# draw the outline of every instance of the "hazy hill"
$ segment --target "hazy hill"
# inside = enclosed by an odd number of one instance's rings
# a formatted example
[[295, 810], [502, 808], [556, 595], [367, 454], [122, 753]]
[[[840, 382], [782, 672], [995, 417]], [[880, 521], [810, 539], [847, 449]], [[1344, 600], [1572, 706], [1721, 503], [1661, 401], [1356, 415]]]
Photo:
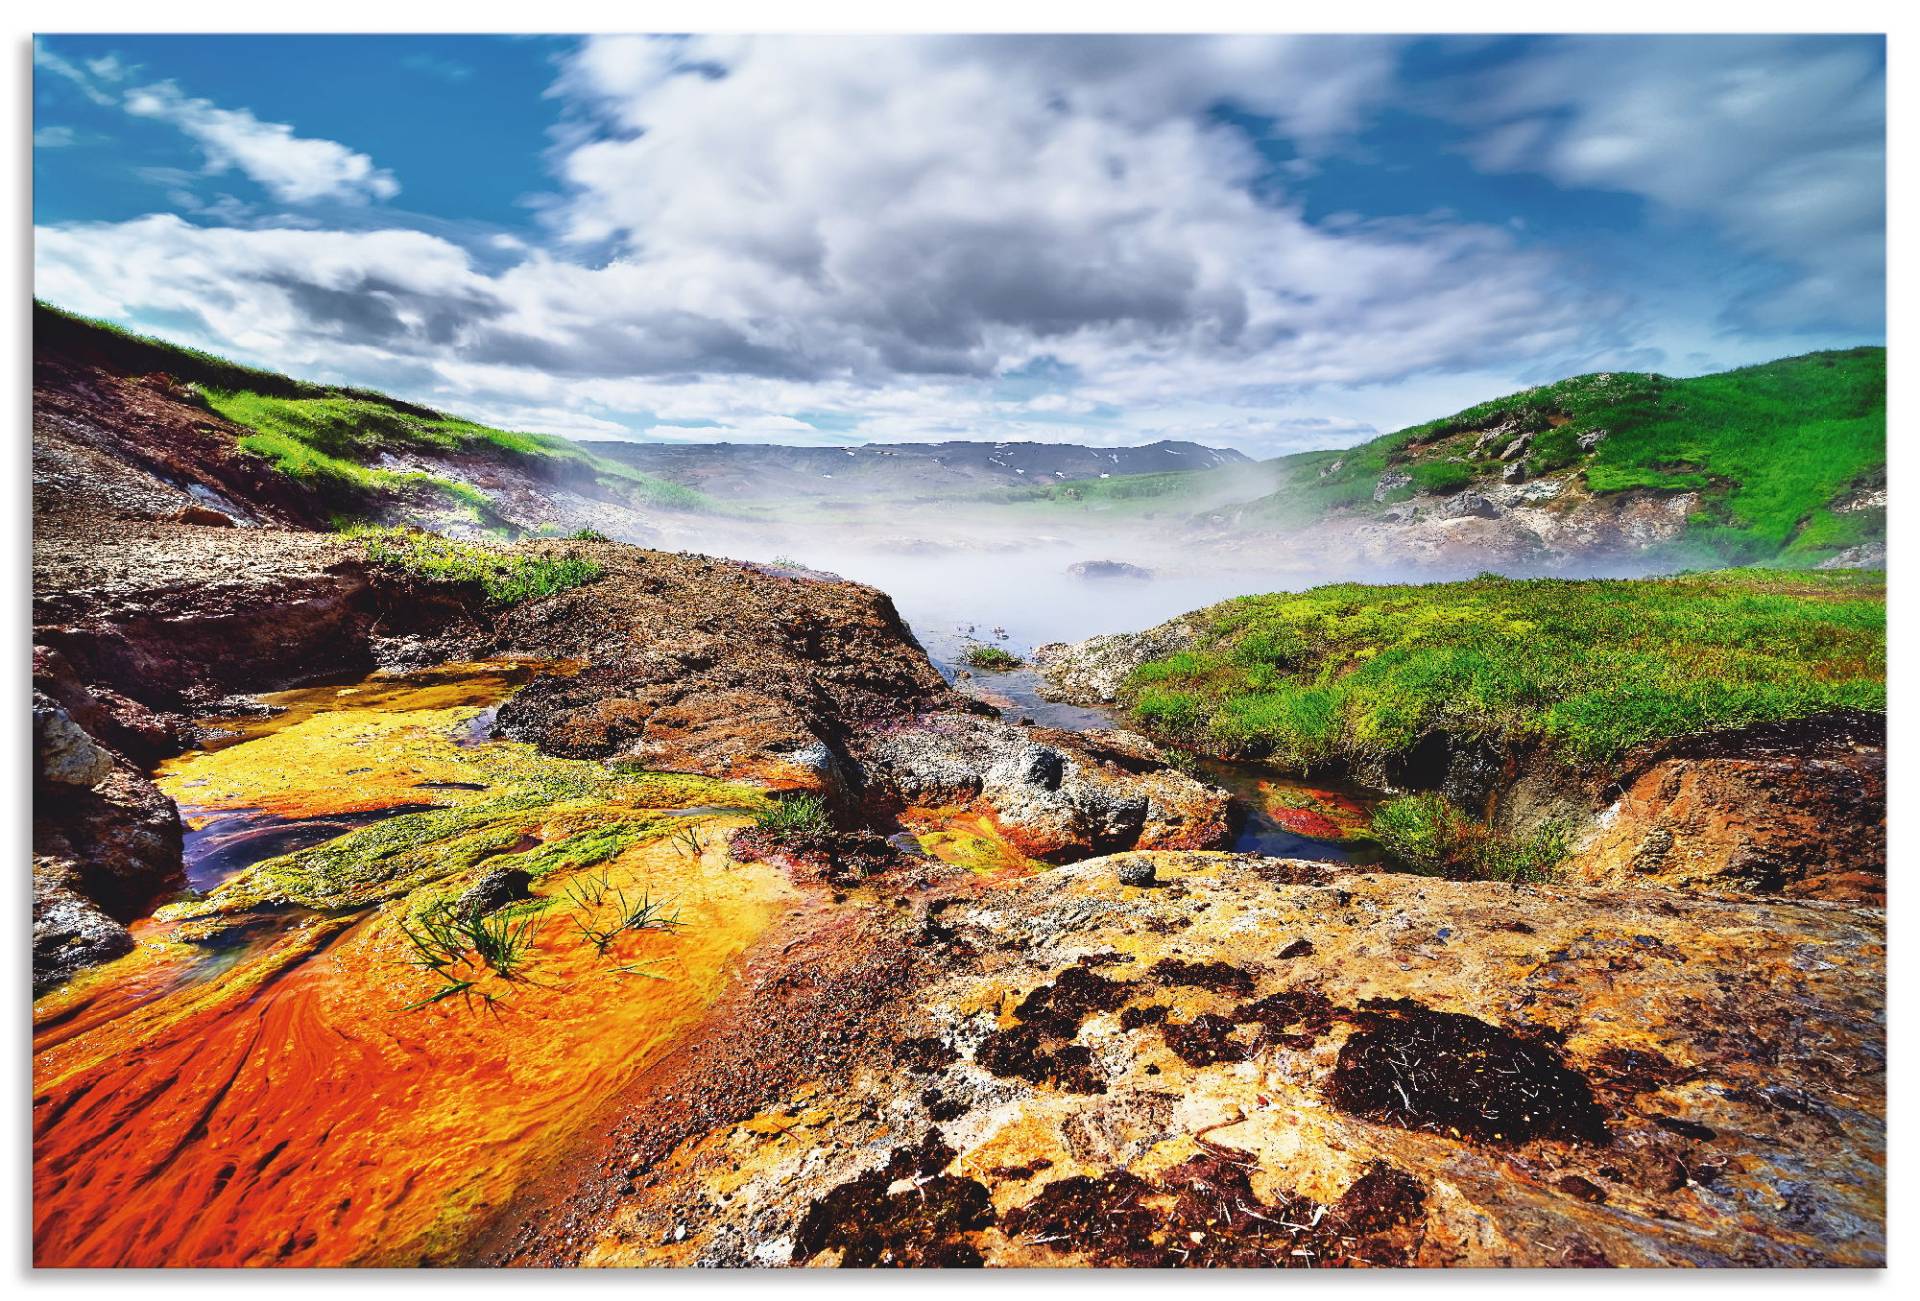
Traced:
[[876, 444], [842, 447], [803, 447], [722, 443], [680, 444], [597, 442], [587, 444], [597, 453], [652, 475], [719, 498], [763, 500], [797, 497], [940, 496], [1052, 483], [1198, 471], [1252, 463], [1244, 454], [1189, 442], [1163, 441], [1144, 446], [1111, 448], [1028, 442], [949, 441], [923, 444]]

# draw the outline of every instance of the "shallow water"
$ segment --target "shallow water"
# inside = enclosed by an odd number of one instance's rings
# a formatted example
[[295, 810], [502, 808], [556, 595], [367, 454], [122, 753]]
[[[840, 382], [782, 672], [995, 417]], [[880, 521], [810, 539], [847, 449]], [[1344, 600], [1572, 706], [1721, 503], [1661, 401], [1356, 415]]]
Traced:
[[[1257, 764], [1211, 759], [1198, 759], [1196, 775], [1228, 791], [1234, 802], [1234, 851], [1329, 862], [1370, 861], [1377, 856], [1369, 847], [1352, 843], [1366, 834], [1366, 824], [1380, 794], [1356, 786], [1294, 778]], [[940, 630], [918, 635], [938, 668], [964, 692], [995, 706], [1009, 719], [1066, 731], [1086, 731], [1129, 726], [1117, 711], [1049, 701], [1040, 694], [1040, 675], [1028, 666], [1001, 673], [969, 670], [970, 678], [956, 679], [969, 638], [966, 634]]]
[[[727, 861], [723, 830], [738, 823], [736, 787], [681, 779], [627, 787], [507, 742], [460, 745], [474, 713], [501, 699], [525, 673], [487, 665], [284, 693], [247, 734], [169, 762], [162, 783], [245, 825], [281, 830], [373, 819], [333, 845], [465, 811], [499, 844], [495, 857], [548, 850], [594, 828], [660, 814], [639, 804], [683, 792], [677, 819], [711, 819], [697, 848], [664, 833], [636, 840], [589, 870], [556, 866], [534, 882], [541, 919], [523, 964], [508, 978], [467, 955], [439, 976], [421, 967], [401, 923], [417, 905], [458, 888], [465, 875], [372, 905], [331, 909], [244, 906], [251, 877], [289, 860], [243, 861], [272, 839], [234, 836], [229, 884], [138, 925], [136, 952], [81, 977], [35, 1004], [35, 1259], [42, 1265], [406, 1264], [450, 1260], [489, 1213], [598, 1124], [604, 1105], [687, 1036], [731, 979], [743, 952], [798, 901], [798, 892], [775, 868]], [[580, 912], [567, 887], [669, 899], [678, 929], [623, 932], [602, 951], [582, 936], [576, 914], [604, 928], [620, 897]], [[529, 772], [575, 800], [500, 802], [500, 789]], [[430, 816], [409, 811], [426, 796], [439, 807]], [[432, 1000], [456, 981], [471, 982], [458, 995]]]

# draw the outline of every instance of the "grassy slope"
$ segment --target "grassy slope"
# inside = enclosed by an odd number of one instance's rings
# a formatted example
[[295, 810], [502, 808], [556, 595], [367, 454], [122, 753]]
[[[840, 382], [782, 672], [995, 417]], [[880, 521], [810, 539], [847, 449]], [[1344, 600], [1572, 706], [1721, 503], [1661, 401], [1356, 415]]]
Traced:
[[[1723, 562], [1809, 564], [1885, 532], [1880, 512], [1835, 512], [1834, 499], [1885, 471], [1885, 348], [1859, 348], [1800, 356], [1691, 380], [1632, 373], [1589, 374], [1517, 393], [1347, 449], [1301, 453], [1246, 467], [1179, 475], [1143, 475], [1036, 489], [1025, 499], [1084, 509], [1198, 510], [1209, 497], [1227, 498], [1262, 472], [1279, 480], [1279, 487], [1246, 507], [1249, 519], [1289, 526], [1309, 524], [1334, 509], [1375, 509], [1374, 487], [1389, 469], [1411, 473], [1414, 482], [1389, 494], [1380, 507], [1423, 493], [1447, 494], [1496, 477], [1503, 466], [1494, 456], [1471, 454], [1476, 431], [1505, 422], [1536, 434], [1527, 465], [1534, 477], [1576, 467], [1594, 492], [1700, 489], [1704, 497], [1687, 539], [1693, 556]], [[1608, 434], [1590, 453], [1579, 449], [1579, 436], [1599, 429]]]
[[1134, 718], [1153, 733], [1229, 753], [1266, 756], [1289, 768], [1331, 762], [1367, 768], [1408, 752], [1430, 730], [1518, 743], [1536, 741], [1571, 762], [1605, 763], [1637, 745], [1707, 728], [1800, 717], [1836, 708], [1885, 709], [1885, 576], [1876, 573], [1733, 570], [1663, 579], [1566, 581], [1497, 579], [1417, 586], [1332, 585], [1300, 593], [1235, 598], [1193, 616], [1203, 631], [1195, 649], [1144, 665], [1127, 684]]
[[492, 522], [489, 498], [469, 484], [450, 476], [389, 471], [374, 464], [385, 451], [436, 455], [475, 454], [520, 461], [537, 473], [576, 473], [605, 490], [648, 505], [681, 510], [711, 510], [715, 504], [700, 493], [644, 473], [559, 437], [499, 430], [370, 391], [315, 385], [138, 334], [35, 302], [35, 345], [101, 355], [109, 364], [130, 373], [164, 372], [196, 387], [216, 414], [255, 431], [238, 444], [345, 509], [368, 497], [433, 489], [470, 508], [482, 522]]

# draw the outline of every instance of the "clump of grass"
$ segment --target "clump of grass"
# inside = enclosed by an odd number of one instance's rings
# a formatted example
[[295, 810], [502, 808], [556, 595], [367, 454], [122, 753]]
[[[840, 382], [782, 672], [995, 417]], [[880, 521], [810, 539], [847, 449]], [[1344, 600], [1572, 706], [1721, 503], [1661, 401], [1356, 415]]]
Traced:
[[675, 831], [671, 837], [672, 841], [684, 856], [698, 858], [702, 853], [704, 845], [696, 825], [688, 823]]
[[988, 672], [1006, 672], [1021, 667], [1024, 663], [1023, 659], [999, 647], [983, 644], [973, 644], [964, 651], [963, 658], [971, 668]]
[[588, 542], [607, 542], [612, 541], [607, 535], [593, 528], [581, 528], [567, 535], [570, 540]]
[[826, 802], [820, 795], [801, 793], [773, 799], [753, 813], [756, 827], [776, 843], [791, 844], [819, 840], [831, 832], [831, 821]]
[[578, 555], [517, 552], [413, 530], [377, 527], [354, 530], [352, 535], [360, 538], [371, 561], [394, 566], [432, 582], [477, 582], [490, 600], [503, 606], [551, 596], [596, 580], [606, 572], [600, 565]]
[[1124, 688], [1134, 718], [1147, 732], [1228, 756], [1264, 759], [1294, 770], [1332, 765], [1381, 782], [1392, 764], [1434, 733], [1475, 738], [1509, 749], [1536, 746], [1573, 764], [1606, 764], [1639, 746], [1709, 729], [1787, 720], [1838, 710], [1884, 711], [1886, 661], [1884, 575], [1854, 572], [1805, 573], [1738, 570], [1645, 580], [1509, 580], [1487, 575], [1464, 583], [1376, 586], [1340, 584], [1294, 593], [1236, 598], [1189, 618], [1202, 632], [1191, 649], [1141, 666]]
[[1436, 793], [1425, 793], [1388, 799], [1375, 809], [1370, 830], [1388, 857], [1411, 872], [1460, 880], [1489, 880], [1520, 884], [1551, 879], [1568, 852], [1565, 828], [1552, 822], [1523, 835], [1504, 835], [1471, 820]]
[[[634, 900], [618, 887], [607, 887], [603, 878], [594, 903], [587, 905], [576, 898], [577, 908], [573, 917], [576, 926], [586, 940], [594, 945], [597, 954], [603, 955], [620, 935], [650, 931], [674, 931], [684, 926], [677, 909], [670, 914], [665, 911], [665, 901], [654, 900], [645, 890]], [[611, 916], [606, 916], [604, 905], [610, 901], [613, 905]]]
[[409, 923], [403, 920], [400, 927], [414, 949], [414, 964], [440, 975], [450, 983], [459, 983], [450, 971], [468, 961], [470, 955], [505, 979], [512, 980], [526, 958], [543, 924], [544, 907], [506, 909], [490, 914], [463, 913], [452, 901], [441, 899], [428, 906]]

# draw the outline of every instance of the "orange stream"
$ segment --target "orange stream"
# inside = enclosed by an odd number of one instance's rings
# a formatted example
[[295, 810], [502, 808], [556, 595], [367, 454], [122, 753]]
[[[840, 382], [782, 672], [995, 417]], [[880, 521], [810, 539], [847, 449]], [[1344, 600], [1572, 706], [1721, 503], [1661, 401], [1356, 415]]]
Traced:
[[698, 853], [662, 839], [628, 848], [604, 868], [616, 886], [672, 896], [684, 929], [624, 934], [602, 955], [573, 928], [561, 873], [538, 881], [536, 895], [555, 897], [522, 978], [510, 981], [471, 966], [454, 973], [476, 979], [472, 994], [401, 1012], [440, 986], [408, 961], [403, 899], [340, 917], [284, 913], [251, 921], [223, 953], [172, 941], [182, 923], [143, 922], [135, 952], [48, 995], [36, 1005], [34, 1080], [34, 1237], [36, 1265], [404, 1264], [457, 1261], [467, 1233], [597, 1118], [616, 1091], [689, 1034], [726, 983], [745, 949], [796, 902], [796, 891], [773, 869], [729, 862], [718, 824], [702, 822], [707, 844]]

